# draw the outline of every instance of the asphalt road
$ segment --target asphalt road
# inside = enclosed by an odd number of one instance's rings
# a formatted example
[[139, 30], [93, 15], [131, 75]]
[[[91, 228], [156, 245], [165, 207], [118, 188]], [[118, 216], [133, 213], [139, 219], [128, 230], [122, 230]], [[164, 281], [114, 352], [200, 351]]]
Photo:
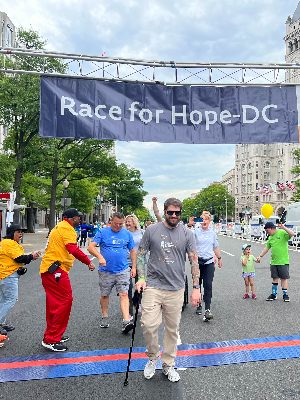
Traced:
[[[0, 399], [52, 399], [105, 399], [109, 400], [124, 399], [206, 399], [289, 399], [300, 398], [300, 382], [298, 377], [299, 359], [287, 359], [285, 360], [257, 362], [214, 367], [188, 369], [180, 371], [181, 379], [179, 383], [171, 384], [159, 370], [151, 381], [143, 379], [143, 372], [130, 372], [128, 388], [123, 386], [125, 374], [94, 375], [90, 376], [1, 383]], [[256, 264], [255, 286], [258, 300], [242, 299], [244, 292], [244, 283], [241, 273], [241, 248], [244, 241], [236, 239], [219, 236], [219, 243], [223, 259], [223, 269], [216, 269], [213, 290], [212, 311], [215, 319], [205, 324], [190, 305], [183, 311], [180, 329], [180, 336], [183, 344], [214, 342], [273, 336], [299, 335], [299, 309], [300, 301], [299, 284], [300, 280], [299, 261], [299, 252], [290, 251], [290, 276], [289, 287], [290, 303], [283, 303], [280, 288], [278, 300], [273, 302], [264, 301], [271, 292], [271, 281], [269, 267], [270, 254], [264, 257], [261, 264]], [[76, 261], [70, 273], [73, 290], [74, 301], [68, 328], [66, 333], [70, 336], [69, 351], [75, 352], [129, 347], [131, 336], [120, 333], [122, 322], [118, 298], [114, 292], [109, 306], [110, 328], [104, 330], [99, 327], [101, 315], [99, 305], [100, 294], [97, 271], [89, 272], [87, 267]], [[30, 265], [28, 273], [19, 279], [19, 301], [11, 313], [8, 321], [14, 324], [17, 329], [9, 334], [10, 339], [0, 351], [2, 358], [31, 355], [50, 354], [41, 346], [45, 325], [45, 295], [38, 272], [39, 260]], [[134, 347], [145, 346], [140, 327], [138, 322]], [[258, 256], [265, 245], [258, 243], [252, 243], [253, 255]], [[162, 345], [163, 327], [160, 328], [159, 341]], [[186, 268], [191, 286], [188, 262]]]

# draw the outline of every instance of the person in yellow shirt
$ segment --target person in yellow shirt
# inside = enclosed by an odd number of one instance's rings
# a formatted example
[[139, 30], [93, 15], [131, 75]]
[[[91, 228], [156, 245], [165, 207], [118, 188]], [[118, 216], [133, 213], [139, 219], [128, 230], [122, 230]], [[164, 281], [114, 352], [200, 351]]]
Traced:
[[74, 208], [64, 211], [64, 219], [55, 226], [51, 231], [43, 258], [40, 267], [40, 272], [43, 286], [46, 293], [46, 319], [47, 325], [42, 345], [52, 351], [59, 352], [66, 351], [67, 347], [64, 343], [68, 341], [69, 337], [63, 335], [67, 327], [71, 310], [73, 298], [70, 280], [68, 275], [75, 258], [88, 266], [89, 270], [93, 271], [96, 267], [91, 261], [77, 246], [77, 235], [75, 229], [80, 223], [80, 213]]
[[25, 256], [23, 247], [19, 243], [22, 238], [22, 228], [18, 225], [13, 225], [7, 228], [7, 234], [4, 239], [0, 243], [0, 298], [1, 296], [0, 305], [0, 322], [1, 334], [15, 329], [15, 326], [6, 324], [6, 317], [15, 304], [18, 298], [18, 281], [20, 276], [24, 274], [27, 270], [24, 266], [32, 261], [37, 259], [41, 256], [41, 252], [34, 252]]

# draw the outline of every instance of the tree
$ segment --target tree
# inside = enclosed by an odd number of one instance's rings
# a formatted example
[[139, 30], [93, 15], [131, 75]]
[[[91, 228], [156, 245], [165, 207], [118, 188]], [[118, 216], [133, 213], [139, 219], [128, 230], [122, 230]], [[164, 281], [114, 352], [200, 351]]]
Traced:
[[135, 214], [140, 221], [143, 221], [147, 219], [154, 219], [151, 216], [149, 209], [143, 206], [141, 209], [139, 209], [135, 210]]
[[[13, 188], [16, 192], [16, 203], [20, 204], [21, 195], [20, 191], [22, 175], [24, 170], [24, 161], [28, 154], [26, 150], [33, 138], [38, 135], [39, 129], [39, 107], [40, 95], [39, 91], [40, 85], [38, 76], [14, 74], [6, 75], [2, 73], [0, 76], [0, 123], [9, 128], [9, 133], [5, 143], [6, 148], [13, 152], [16, 162], [14, 181]], [[5, 67], [13, 69], [55, 71], [62, 73], [65, 72], [65, 65], [57, 59], [22, 56], [17, 55], [10, 59], [5, 58]], [[41, 38], [37, 32], [19, 29], [18, 34], [18, 42], [19, 46], [29, 49], [35, 49], [39, 50], [44, 48], [46, 41]], [[3, 67], [4, 56], [1, 57], [1, 67]]]
[[116, 198], [119, 212], [123, 208], [123, 212], [134, 212], [139, 209], [142, 209], [144, 197], [149, 193], [143, 190], [143, 182], [140, 171], [130, 167], [123, 163], [117, 166], [114, 176], [109, 179], [109, 183], [107, 188], [108, 192], [107, 196], [110, 201], [114, 204], [116, 204]]
[[[295, 167], [291, 169], [291, 173], [296, 174], [299, 176], [300, 172], [300, 163], [299, 165], [300, 159], [300, 149], [298, 149], [293, 152], [293, 153], [297, 160], [298, 160], [298, 164], [295, 165]], [[299, 202], [300, 200], [300, 179], [299, 179], [295, 181], [295, 184], [296, 190], [293, 194], [291, 198], [291, 201]]]
[[[63, 197], [63, 188], [62, 183], [66, 178], [70, 183], [70, 188], [68, 188], [68, 194], [73, 193], [76, 200], [72, 205], [76, 204], [80, 204], [81, 211], [90, 211], [92, 208], [92, 203], [97, 193], [95, 185], [91, 184], [92, 180], [88, 180], [79, 185], [79, 182], [88, 178], [92, 178], [96, 181], [101, 178], [105, 178], [114, 174], [117, 167], [115, 158], [110, 156], [109, 152], [114, 144], [110, 141], [89, 140], [61, 139], [47, 139], [35, 138], [40, 143], [35, 147], [38, 149], [39, 159], [36, 156], [35, 163], [30, 163], [27, 168], [32, 168], [32, 173], [42, 178], [50, 179], [51, 181], [49, 210], [50, 208], [49, 223], [49, 231], [55, 226], [55, 211], [59, 205], [59, 199]], [[78, 187], [86, 188], [86, 190], [76, 195], [74, 191]], [[90, 188], [85, 187], [90, 181]]]
[[225, 217], [226, 211], [226, 198], [227, 200], [227, 215], [231, 215], [234, 213], [235, 205], [235, 201], [234, 197], [229, 194], [226, 186], [222, 185], [212, 185], [202, 190], [194, 199], [185, 199], [183, 202], [183, 207], [184, 211], [182, 215], [186, 220], [190, 216], [194, 216], [199, 217], [204, 210], [210, 211], [210, 213], [215, 215], [216, 223], [220, 218], [221, 216]]

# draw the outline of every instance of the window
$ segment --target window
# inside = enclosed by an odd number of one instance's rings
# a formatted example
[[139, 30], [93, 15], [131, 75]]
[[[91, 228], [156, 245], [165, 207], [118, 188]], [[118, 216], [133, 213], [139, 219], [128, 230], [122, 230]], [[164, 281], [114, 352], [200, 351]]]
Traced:
[[279, 160], [278, 163], [278, 168], [282, 168], [283, 167], [283, 163], [282, 160]]
[[238, 187], [236, 187], [236, 194], [238, 194]]
[[250, 172], [248, 175], [248, 182], [251, 182], [252, 180], [252, 175]]
[[282, 180], [283, 178], [283, 171], [279, 171], [278, 174], [278, 180]]
[[252, 184], [248, 184], [248, 192], [252, 192]]
[[236, 159], [238, 159], [238, 154], [236, 154]]
[[236, 176], [236, 183], [238, 183], [238, 176]]
[[259, 175], [257, 171], [256, 173], [256, 179], [258, 179], [258, 175]]
[[256, 155], [258, 155], [258, 148], [256, 148]]
[[258, 168], [259, 164], [257, 160], [256, 163], [256, 168]]
[[251, 170], [252, 166], [250, 162], [248, 165], [248, 169]]
[[264, 172], [264, 180], [270, 180], [270, 172]]
[[242, 185], [242, 193], [246, 193], [246, 185]]
[[263, 195], [263, 201], [265, 201], [265, 197], [267, 196]]
[[256, 196], [256, 202], [260, 201], [259, 200], [259, 196]]
[[245, 171], [245, 164], [242, 164], [242, 171]]
[[246, 175], [244, 175], [246, 174], [242, 175], [242, 182], [244, 183], [246, 180]]
[[267, 150], [269, 151], [267, 152], [268, 156], [271, 156], [271, 150]]
[[264, 150], [264, 156], [268, 155], [267, 154], [267, 150]]
[[268, 162], [265, 162], [264, 167], [266, 169], [270, 169], [270, 162], [266, 161]]

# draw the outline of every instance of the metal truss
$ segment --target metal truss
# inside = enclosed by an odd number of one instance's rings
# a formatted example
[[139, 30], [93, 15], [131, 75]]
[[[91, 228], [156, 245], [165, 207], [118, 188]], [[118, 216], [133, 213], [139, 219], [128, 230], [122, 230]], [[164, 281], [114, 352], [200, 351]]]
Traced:
[[[42, 50], [30, 50], [22, 48], [14, 48], [0, 47], [0, 72], [7, 74], [23, 74], [92, 79], [111, 81], [118, 81], [162, 84], [171, 86], [178, 85], [224, 86], [277, 85], [293, 85], [300, 82], [300, 63], [228, 63], [206, 62], [185, 62], [144, 60], [129, 58], [99, 56], [57, 52]], [[51, 57], [59, 60], [66, 66], [66, 74], [52, 72], [47, 72], [47, 61]], [[21, 58], [23, 63], [28, 62], [29, 70], [6, 68], [7, 59]], [[33, 63], [29, 63], [34, 57], [42, 60], [37, 68], [32, 68]]]

